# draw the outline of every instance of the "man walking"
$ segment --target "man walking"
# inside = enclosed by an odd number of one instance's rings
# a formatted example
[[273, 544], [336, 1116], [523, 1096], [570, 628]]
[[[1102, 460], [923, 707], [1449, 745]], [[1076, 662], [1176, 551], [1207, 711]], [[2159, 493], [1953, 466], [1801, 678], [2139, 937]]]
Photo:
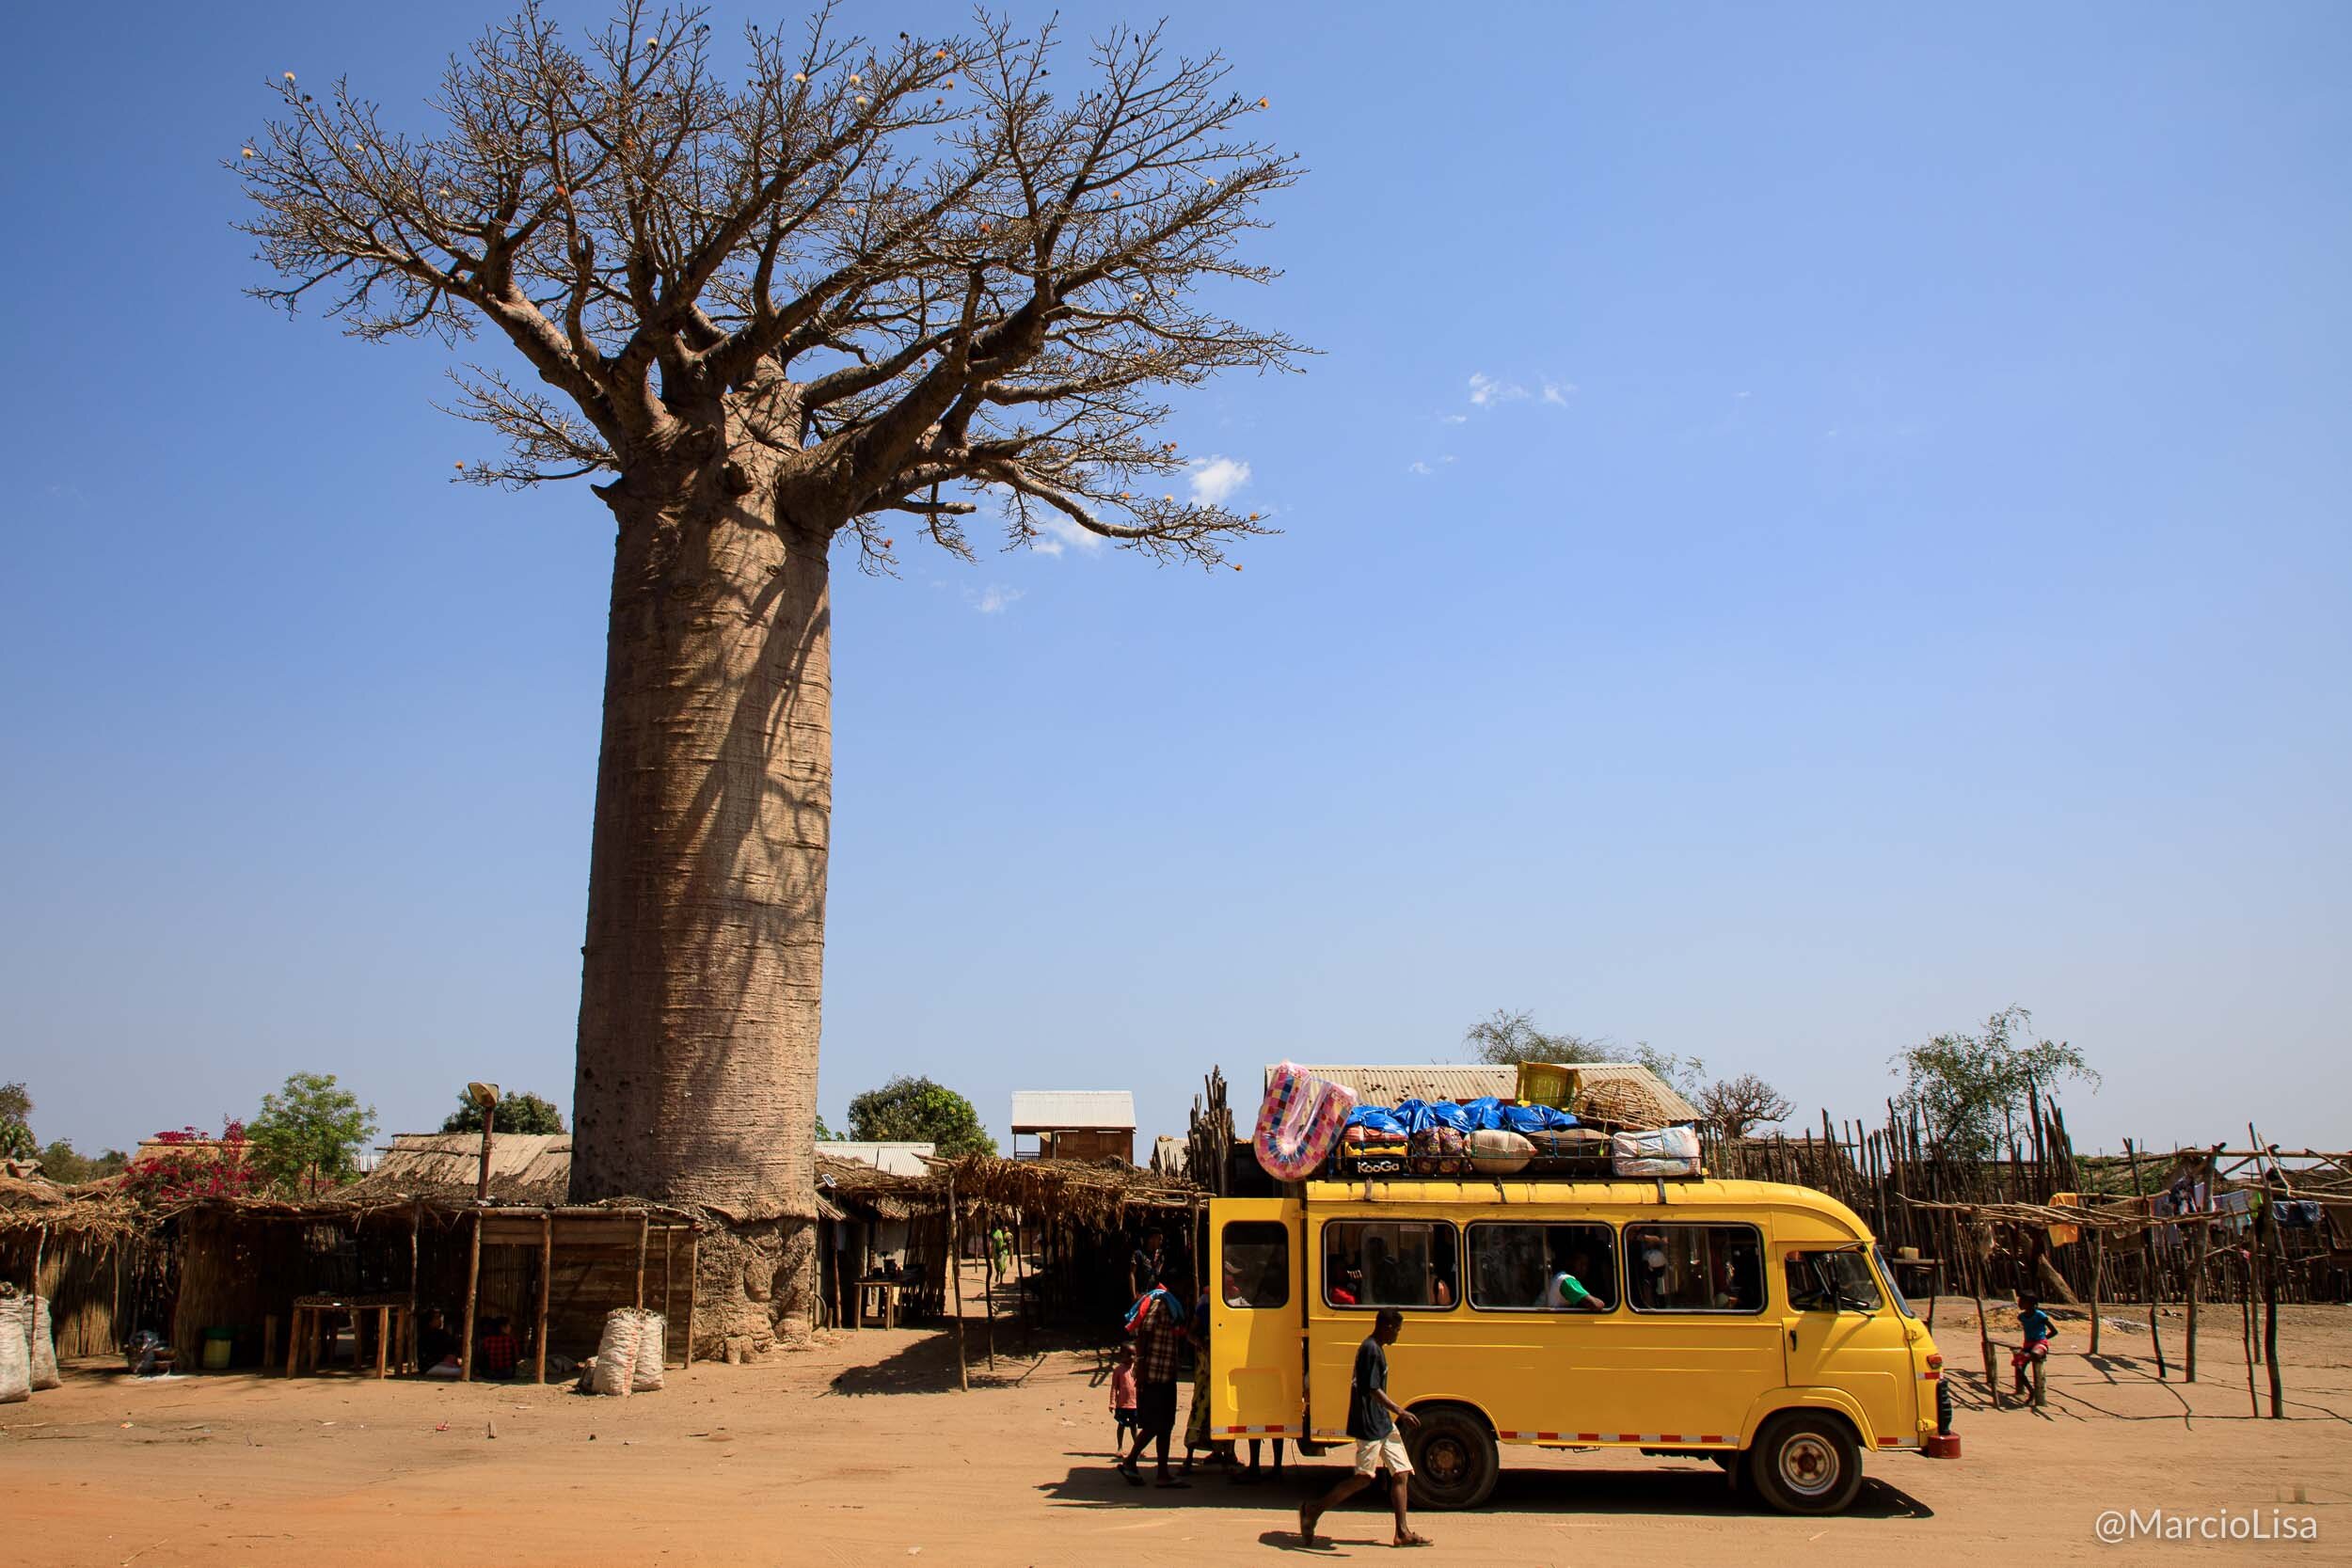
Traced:
[[1301, 1507], [1300, 1530], [1303, 1544], [1311, 1547], [1330, 1544], [1315, 1534], [1318, 1518], [1371, 1483], [1378, 1468], [1389, 1470], [1395, 1547], [1430, 1545], [1431, 1542], [1410, 1529], [1407, 1515], [1407, 1481], [1412, 1470], [1403, 1442], [1396, 1434], [1399, 1422], [1408, 1429], [1418, 1425], [1418, 1418], [1396, 1403], [1388, 1393], [1388, 1349], [1401, 1335], [1403, 1315], [1392, 1307], [1378, 1312], [1373, 1334], [1362, 1340], [1356, 1357], [1348, 1409], [1347, 1434], [1356, 1441], [1354, 1470], [1319, 1501]]

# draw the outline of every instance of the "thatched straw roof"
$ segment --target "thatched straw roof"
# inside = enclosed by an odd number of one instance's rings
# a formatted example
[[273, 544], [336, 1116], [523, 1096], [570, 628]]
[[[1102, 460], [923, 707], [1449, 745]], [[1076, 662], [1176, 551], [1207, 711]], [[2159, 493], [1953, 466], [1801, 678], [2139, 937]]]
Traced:
[[[480, 1171], [481, 1133], [396, 1133], [373, 1172], [350, 1189], [354, 1196], [377, 1202], [421, 1196], [472, 1199]], [[562, 1204], [566, 1201], [572, 1144], [570, 1134], [499, 1133], [492, 1138], [490, 1193], [498, 1201], [538, 1205]]]
[[831, 1219], [869, 1216], [896, 1220], [945, 1204], [945, 1190], [937, 1176], [912, 1177], [882, 1170], [864, 1162], [831, 1154], [820, 1148], [814, 1157], [819, 1209]]
[[110, 1181], [66, 1188], [37, 1175], [29, 1177], [0, 1177], [0, 1230], [30, 1230], [45, 1226], [53, 1233], [122, 1234], [137, 1229], [143, 1225], [141, 1211]]
[[1110, 1161], [1010, 1160], [977, 1153], [941, 1165], [941, 1170], [952, 1180], [958, 1200], [975, 1199], [1019, 1209], [1030, 1215], [1061, 1219], [1101, 1229], [1117, 1229], [1130, 1223], [1131, 1216], [1184, 1211], [1209, 1195], [1187, 1180]]

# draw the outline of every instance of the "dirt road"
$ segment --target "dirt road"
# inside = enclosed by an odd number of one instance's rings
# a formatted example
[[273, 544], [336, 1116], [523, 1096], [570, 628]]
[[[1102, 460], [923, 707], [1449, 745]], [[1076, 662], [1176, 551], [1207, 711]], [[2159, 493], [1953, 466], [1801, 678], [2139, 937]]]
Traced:
[[[471, 1565], [882, 1563], [1152, 1564], [1263, 1559], [1295, 1550], [1295, 1508], [1341, 1474], [1337, 1456], [1293, 1466], [1278, 1483], [1239, 1487], [1213, 1469], [1187, 1491], [1131, 1490], [1109, 1466], [1106, 1401], [1092, 1354], [1007, 1354], [957, 1393], [950, 1341], [935, 1330], [852, 1334], [752, 1369], [697, 1365], [660, 1393], [612, 1401], [528, 1386], [223, 1375], [139, 1384], [103, 1367], [76, 1370], [66, 1387], [0, 1410], [0, 1560], [64, 1568], [183, 1563]], [[2106, 1365], [2058, 1357], [2049, 1412], [1963, 1410], [1961, 1463], [1878, 1455], [1854, 1513], [1830, 1521], [1770, 1516], [1738, 1501], [1711, 1465], [1506, 1449], [1508, 1471], [1486, 1511], [1422, 1518], [1439, 1560], [1587, 1564], [1961, 1563], [2187, 1560], [2352, 1561], [2352, 1311], [2313, 1307], [2291, 1312], [2283, 1333], [2291, 1420], [2251, 1419], [2236, 1336], [2207, 1338], [2200, 1386], [2153, 1383], [2142, 1309], [2122, 1308], [2139, 1334], [2112, 1332]], [[2102, 1511], [2164, 1508], [2185, 1517], [2313, 1518], [2319, 1539], [2102, 1544], [2093, 1530]], [[1328, 1519], [1338, 1557], [1384, 1559], [1388, 1520], [1367, 1503]], [[1937, 1327], [1954, 1363], [1974, 1358], [1966, 1303], [1944, 1302]]]

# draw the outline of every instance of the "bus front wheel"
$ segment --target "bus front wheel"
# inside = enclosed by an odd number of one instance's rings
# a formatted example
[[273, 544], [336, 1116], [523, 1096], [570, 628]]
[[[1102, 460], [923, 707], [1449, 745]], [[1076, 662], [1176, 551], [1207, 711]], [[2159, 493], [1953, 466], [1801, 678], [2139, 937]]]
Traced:
[[1416, 1505], [1436, 1510], [1458, 1510], [1477, 1507], [1487, 1499], [1498, 1480], [1499, 1461], [1495, 1439], [1482, 1419], [1465, 1409], [1439, 1405], [1418, 1409], [1419, 1423], [1408, 1437], [1408, 1449], [1414, 1468], [1409, 1494]]
[[1764, 1429], [1747, 1458], [1746, 1476], [1766, 1503], [1776, 1511], [1797, 1514], [1829, 1514], [1842, 1512], [1853, 1501], [1863, 1481], [1859, 1447], [1846, 1424], [1833, 1417], [1814, 1414], [1788, 1414], [1775, 1418]]

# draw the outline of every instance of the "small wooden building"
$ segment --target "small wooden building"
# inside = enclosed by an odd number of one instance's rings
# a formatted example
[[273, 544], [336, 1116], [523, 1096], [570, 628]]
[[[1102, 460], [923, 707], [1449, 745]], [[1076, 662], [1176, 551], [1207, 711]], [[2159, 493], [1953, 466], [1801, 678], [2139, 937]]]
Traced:
[[[1121, 1090], [1019, 1090], [1012, 1096], [1011, 1129], [1014, 1157], [1086, 1162], [1112, 1159], [1133, 1165], [1136, 1121], [1132, 1091]], [[1033, 1135], [1038, 1147], [1025, 1157], [1019, 1140]]]

